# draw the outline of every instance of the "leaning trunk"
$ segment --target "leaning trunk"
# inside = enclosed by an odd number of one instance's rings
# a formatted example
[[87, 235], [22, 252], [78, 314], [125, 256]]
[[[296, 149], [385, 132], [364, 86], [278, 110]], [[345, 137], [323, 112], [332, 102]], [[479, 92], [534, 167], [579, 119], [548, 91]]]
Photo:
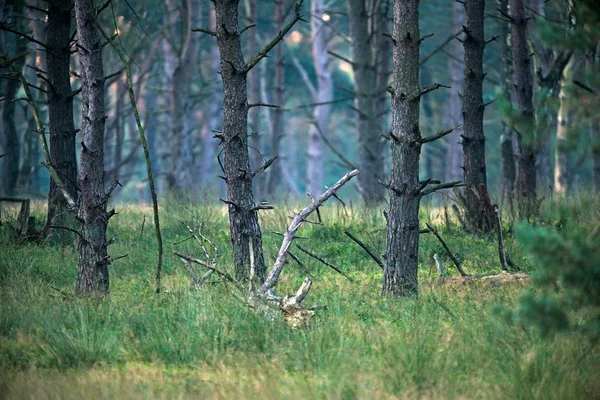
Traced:
[[383, 294], [409, 295], [418, 293], [417, 273], [418, 265], [419, 225], [418, 215], [421, 196], [419, 192], [419, 161], [421, 148], [419, 140], [419, 109], [420, 105], [419, 84], [419, 0], [394, 0], [394, 24], [393, 37], [395, 42], [392, 93], [391, 161], [390, 204], [387, 229], [387, 261], [384, 271]]
[[[50, 154], [52, 165], [61, 175], [64, 189], [72, 198], [77, 199], [76, 185], [77, 177], [77, 168], [74, 121], [73, 116], [73, 99], [70, 81], [70, 40], [72, 0], [58, 0], [48, 4], [47, 45], [46, 60], [49, 85], [47, 94], [49, 122]], [[48, 209], [45, 233], [48, 234], [51, 225], [65, 226], [68, 221], [67, 204], [65, 198], [51, 178], [48, 199]]]
[[104, 137], [105, 119], [104, 90], [104, 75], [101, 43], [96, 26], [94, 1], [90, 0], [75, 0], [75, 9], [78, 37], [78, 45], [81, 70], [82, 94], [82, 146], [78, 184], [81, 192], [77, 217], [79, 224], [79, 236], [78, 245], [79, 257], [77, 291], [84, 293], [107, 293], [109, 289], [109, 259], [107, 249], [106, 231], [109, 217], [106, 212], [108, 196], [104, 193]]
[[525, 218], [535, 213], [536, 203], [536, 179], [534, 110], [533, 105], [533, 81], [531, 59], [531, 52], [527, 40], [527, 21], [523, 0], [509, 0], [510, 14], [512, 21], [512, 35], [513, 53], [514, 85], [518, 110], [520, 114], [519, 120], [515, 125], [517, 133], [517, 141], [519, 153], [518, 185], [521, 213]]
[[244, 61], [238, 27], [238, 0], [215, 0], [216, 18], [216, 32], [221, 63], [221, 74], [223, 82], [223, 107], [224, 115], [222, 141], [224, 160], [224, 173], [226, 182], [227, 200], [229, 211], [231, 240], [233, 248], [236, 278], [240, 280], [248, 280], [251, 263], [249, 246], [252, 245], [256, 278], [262, 282], [266, 272], [262, 249], [262, 238], [253, 196], [252, 173], [249, 162], [247, 126], [248, 118], [247, 83], [247, 67]]

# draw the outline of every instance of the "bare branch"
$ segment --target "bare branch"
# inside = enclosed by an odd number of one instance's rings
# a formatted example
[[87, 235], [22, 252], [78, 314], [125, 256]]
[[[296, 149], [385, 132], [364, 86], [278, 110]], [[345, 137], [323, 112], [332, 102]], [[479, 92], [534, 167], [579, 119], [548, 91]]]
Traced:
[[351, 282], [355, 283], [355, 281], [348, 275], [338, 267], [325, 260], [316, 254], [309, 251], [296, 244], [296, 247], [303, 252], [313, 258], [319, 261], [330, 268], [337, 272], [346, 278]]
[[386, 267], [385, 266], [381, 259], [374, 252], [370, 250], [366, 244], [361, 241], [355, 236], [347, 230], [344, 230], [345, 234], [356, 243], [379, 265], [382, 270]]
[[302, 17], [300, 13], [300, 9], [304, 0], [300, 0], [295, 6], [294, 10], [295, 12], [294, 18], [279, 32], [277, 36], [262, 49], [259, 52], [248, 64], [246, 67], [245, 72], [248, 72], [255, 66], [264, 58], [268, 55], [269, 51], [273, 49], [284, 37], [293, 26], [300, 20], [302, 20]]
[[242, 293], [244, 293], [244, 291], [240, 284], [230, 275], [226, 272], [222, 271], [211, 265], [199, 259], [194, 258], [184, 254], [174, 251], [173, 253], [182, 259], [187, 261], [201, 265], [206, 268], [213, 271], [226, 280], [231, 283]]
[[259, 293], [264, 294], [276, 285], [286, 260], [287, 253], [296, 233], [307, 217], [346, 183], [355, 176], [359, 174], [359, 171], [355, 169], [345, 175], [335, 184], [324, 193], [317, 199], [297, 214], [296, 214], [284, 235], [284, 239], [280, 248], [277, 258], [273, 267], [262, 286], [259, 288]]
[[253, 177], [263, 172], [269, 168], [279, 157], [277, 154], [276, 156], [275, 156], [268, 160], [260, 167], [252, 173], [252, 175]]
[[195, 32], [201, 32], [209, 35], [215, 37], [217, 36], [216, 32], [211, 30], [207, 28], [194, 28], [190, 31]]
[[426, 224], [431, 233], [433, 233], [444, 248], [452, 260], [456, 267], [459, 272], [463, 277], [467, 275], [462, 268], [461, 264], [460, 263], [456, 258], [446, 243], [443, 239], [439, 234], [437, 230], [438, 229], [433, 228], [430, 224]]
[[431, 86], [426, 87], [419, 92], [418, 94], [414, 95], [413, 95], [411, 99], [414, 100], [428, 93], [436, 90], [440, 88], [445, 88], [449, 89], [452, 87], [442, 84], [436, 83]]
[[431, 136], [424, 137], [418, 140], [418, 142], [422, 144], [438, 140], [453, 132], [455, 130], [463, 126], [459, 124], [453, 128], [441, 131], [435, 135]]
[[333, 51], [329, 50], [328, 49], [327, 53], [334, 57], [339, 59], [353, 66], [355, 65], [354, 62], [347, 58]]
[[433, 186], [428, 189], [421, 191], [421, 196], [425, 196], [440, 190], [453, 188], [458, 187], [462, 187], [466, 185], [461, 181], [451, 181], [453, 182], [444, 183]]

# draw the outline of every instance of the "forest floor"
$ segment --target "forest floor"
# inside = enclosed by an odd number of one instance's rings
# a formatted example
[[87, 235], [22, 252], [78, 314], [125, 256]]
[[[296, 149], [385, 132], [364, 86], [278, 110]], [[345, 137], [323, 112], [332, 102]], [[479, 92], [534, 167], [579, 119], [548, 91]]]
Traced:
[[[6, 224], [0, 228], [0, 399], [225, 398], [284, 398], [313, 399], [390, 398], [581, 399], [600, 398], [600, 349], [576, 333], [565, 333], [544, 338], [533, 328], [508, 322], [502, 310], [514, 309], [526, 289], [522, 283], [508, 285], [443, 287], [431, 284], [437, 276], [433, 255], [439, 253], [450, 273], [456, 274], [451, 261], [433, 235], [422, 235], [420, 247], [420, 297], [405, 299], [381, 298], [381, 269], [343, 233], [346, 228], [381, 253], [385, 252], [385, 222], [381, 211], [331, 205], [321, 210], [323, 225], [308, 224], [299, 230], [300, 244], [345, 270], [358, 284], [354, 284], [296, 250], [314, 280], [306, 305], [327, 305], [327, 309], [318, 310], [311, 329], [292, 330], [281, 321], [271, 321], [243, 306], [216, 277], [198, 289], [191, 288], [189, 274], [171, 251], [175, 250], [201, 258], [205, 255], [180, 220], [194, 227], [202, 223], [202, 233], [219, 248], [218, 267], [232, 271], [226, 211], [223, 207], [172, 205], [162, 213], [165, 254], [162, 294], [154, 294], [156, 254], [150, 207], [117, 205], [118, 214], [110, 221], [109, 236], [117, 238], [110, 250], [113, 257], [128, 254], [111, 265], [111, 295], [104, 301], [74, 298], [77, 258], [73, 247], [16, 243]], [[446, 227], [441, 210], [424, 207], [421, 221], [435, 224], [468, 273], [499, 272], [496, 237], [476, 237], [462, 233], [457, 226]], [[271, 231], [284, 232], [291, 206], [280, 205], [279, 210], [263, 212], [261, 218], [267, 262], [272, 266], [281, 238]], [[292, 261], [285, 268], [277, 290], [281, 294], [291, 293], [303, 280], [305, 273]], [[526, 271], [535, 269], [512, 234], [506, 233], [506, 245], [517, 265]], [[553, 215], [546, 211], [546, 224], [554, 224]], [[41, 218], [44, 210], [38, 205], [33, 210]], [[3, 219], [16, 212], [4, 209]], [[505, 216], [506, 230], [510, 230], [510, 219]]]

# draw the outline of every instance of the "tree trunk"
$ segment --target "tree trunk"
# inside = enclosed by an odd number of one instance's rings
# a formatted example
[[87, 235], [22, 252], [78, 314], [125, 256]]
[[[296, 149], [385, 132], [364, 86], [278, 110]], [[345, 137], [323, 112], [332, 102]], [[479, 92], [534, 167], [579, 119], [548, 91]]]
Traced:
[[78, 245], [79, 257], [77, 289], [79, 293], [107, 293], [109, 289], [109, 259], [107, 249], [106, 231], [109, 217], [106, 211], [108, 197], [104, 191], [104, 130], [105, 126], [104, 77], [101, 42], [98, 33], [95, 20], [96, 13], [93, 0], [75, 0], [75, 9], [78, 37], [78, 47], [81, 70], [82, 98], [82, 146], [78, 184], [81, 191], [77, 216], [80, 225]]
[[216, 20], [216, 32], [221, 64], [221, 74], [223, 81], [223, 110], [224, 116], [222, 138], [224, 161], [224, 170], [227, 189], [227, 202], [229, 210], [231, 240], [233, 248], [236, 278], [241, 281], [248, 279], [250, 271], [250, 253], [249, 244], [253, 246], [255, 273], [257, 280], [263, 282], [266, 270], [262, 249], [262, 237], [254, 202], [253, 194], [252, 173], [249, 162], [247, 126], [248, 122], [247, 77], [247, 68], [243, 57], [238, 26], [238, 8], [239, 0], [215, 0]]
[[179, 19], [171, 18], [171, 24], [175, 25], [180, 20], [184, 39], [179, 50], [171, 47], [168, 52], [170, 59], [171, 85], [169, 89], [169, 112], [171, 127], [169, 145], [169, 170], [167, 174], [167, 188], [176, 194], [180, 194], [187, 189], [195, 186], [195, 182], [192, 182], [194, 165], [194, 143], [193, 132], [188, 123], [187, 115], [191, 112], [190, 91], [192, 76], [197, 65], [199, 52], [199, 34], [191, 31], [191, 29], [199, 26], [200, 7], [199, 0], [186, 0], [183, 9], [186, 11], [184, 15], [179, 14]]
[[381, 130], [380, 118], [377, 114], [377, 102], [379, 98], [378, 74], [377, 61], [382, 61], [375, 58], [378, 53], [377, 44], [380, 44], [381, 27], [376, 24], [374, 12], [371, 16], [370, 3], [366, 0], [348, 0], [348, 11], [350, 34], [352, 41], [352, 63], [355, 81], [355, 97], [356, 127], [358, 134], [359, 165], [361, 172], [359, 176], [360, 192], [366, 205], [372, 205], [381, 201], [381, 196], [377, 195], [380, 180], [383, 176], [383, 143], [380, 136]]
[[[273, 104], [280, 106], [283, 104], [285, 62], [283, 56], [283, 50], [282, 46], [275, 47], [274, 84], [274, 93]], [[271, 130], [271, 154], [275, 155], [279, 155], [280, 151], [280, 144], [284, 135], [283, 124], [283, 114], [281, 109], [275, 109], [272, 111]], [[282, 168], [280, 160], [271, 165], [269, 169], [268, 187], [267, 190], [270, 197], [275, 197], [282, 181]], [[275, 0], [275, 32], [279, 32], [282, 29], [284, 20], [284, 10], [285, 4], [284, 0]]]
[[564, 70], [559, 95], [560, 104], [557, 117], [556, 141], [555, 148], [554, 186], [554, 192], [561, 194], [568, 194], [572, 187], [572, 182], [571, 167], [569, 157], [569, 149], [570, 147], [568, 133], [571, 126], [568, 93], [568, 89], [573, 78], [573, 62], [572, 60]]
[[[18, 79], [11, 79], [4, 82], [4, 97], [2, 114], [3, 124], [3, 131], [5, 139], [4, 144], [4, 149], [5, 155], [0, 161], [3, 165], [2, 172], [2, 181], [3, 193], [7, 195], [13, 195], [15, 191], [19, 172], [19, 168], [21, 160], [21, 150], [19, 140], [19, 135], [16, 123], [16, 111], [17, 103], [15, 99], [21, 85]], [[24, 21], [25, 1], [19, 0], [12, 3], [12, 7], [9, 5], [4, 13], [16, 19], [16, 29], [19, 31], [26, 31], [26, 25]], [[21, 53], [27, 50], [27, 41], [22, 38], [16, 41], [15, 54]], [[18, 70], [22, 70], [25, 64], [25, 56], [11, 64]], [[11, 21], [4, 21], [8, 23]]]
[[600, 193], [600, 116], [594, 116], [590, 123], [590, 127], [589, 131], [591, 146], [591, 161], [592, 167], [593, 189], [595, 192]]
[[421, 194], [419, 192], [419, 161], [421, 148], [420, 144], [419, 123], [420, 92], [419, 85], [419, 0], [394, 0], [394, 24], [393, 37], [395, 42], [392, 94], [391, 164], [390, 201], [387, 229], [387, 257], [383, 281], [383, 294], [405, 295], [416, 294], [418, 290], [417, 271], [418, 267], [419, 221], [418, 217]]
[[[251, 146], [252, 162], [253, 169], [259, 168], [263, 161], [261, 155], [262, 147], [261, 143], [262, 135], [259, 128], [259, 107], [254, 107], [249, 110], [249, 126]], [[258, 71], [250, 71], [248, 78], [248, 83], [249, 101], [252, 103], [261, 103]], [[257, 53], [258, 49], [257, 38], [257, 28], [252, 28], [247, 31], [248, 38], [247, 45], [249, 54], [253, 55]], [[261, 174], [255, 177], [254, 184], [255, 197], [259, 200], [263, 198], [265, 175]], [[256, 8], [256, 0], [250, 0], [248, 3], [248, 25], [252, 24], [256, 24], [257, 19]], [[276, 51], [280, 51], [279, 47]]]
[[[323, 0], [311, 0], [311, 25], [312, 55], [317, 81], [316, 92], [312, 102], [319, 104], [330, 102], [333, 97], [333, 82], [329, 65], [329, 57], [327, 53], [330, 31], [327, 25], [323, 22], [322, 17], [325, 11]], [[327, 137], [329, 133], [329, 125], [331, 110], [331, 103], [315, 106], [314, 113], [314, 121], [309, 130], [307, 181], [308, 181], [308, 191], [315, 195], [322, 192], [324, 188], [325, 169], [323, 148], [324, 144], [320, 134]]]
[[[449, 52], [455, 57], [449, 57], [448, 64], [451, 81], [450, 85], [451, 87], [446, 110], [446, 125], [449, 127], [455, 127], [462, 124], [461, 113], [461, 104], [460, 95], [463, 84], [463, 67], [460, 60], [464, 58], [463, 48], [457, 40], [453, 40], [449, 46]], [[459, 143], [463, 132], [463, 128], [459, 127], [445, 138], [445, 142], [447, 147], [446, 154], [446, 168], [444, 172], [444, 179], [448, 181], [458, 180], [462, 178], [461, 167], [463, 166], [462, 151]], [[458, 2], [454, 2], [452, 6], [452, 31], [455, 32], [461, 29], [464, 19], [464, 6]]]
[[521, 214], [525, 217], [529, 217], [536, 212], [536, 166], [535, 157], [535, 131], [533, 97], [533, 80], [531, 58], [531, 52], [527, 40], [527, 20], [523, 0], [509, 0], [510, 14], [512, 21], [512, 31], [514, 82], [514, 86], [516, 94], [516, 101], [520, 116], [514, 127], [517, 132], [517, 140], [519, 155], [518, 182]]
[[463, 118], [463, 132], [462, 141], [464, 164], [465, 204], [468, 219], [473, 228], [481, 232], [489, 233], [495, 229], [494, 213], [482, 199], [487, 198], [487, 182], [485, 152], [485, 136], [483, 126], [484, 109], [483, 96], [483, 56], [485, 44], [484, 31], [484, 20], [485, 0], [473, 0], [464, 3], [465, 11], [464, 39], [463, 98], [462, 114]]
[[[58, 0], [48, 4], [47, 45], [46, 60], [48, 81], [50, 82], [47, 95], [49, 120], [50, 152], [52, 164], [61, 176], [65, 190], [72, 198], [77, 199], [76, 184], [77, 180], [76, 139], [73, 114], [73, 100], [70, 79], [70, 45], [72, 0]], [[49, 233], [50, 225], [68, 226], [67, 204], [65, 198], [51, 179], [48, 197], [48, 210], [45, 231], [45, 236]]]
[[[506, 116], [502, 117], [502, 132], [500, 140], [501, 152], [501, 178], [502, 190], [508, 196], [512, 197], [516, 178], [516, 166], [513, 147], [513, 133], [512, 129], [506, 120]], [[512, 105], [512, 97], [511, 93], [513, 69], [512, 70], [511, 36], [510, 23], [501, 21], [500, 29], [501, 51], [500, 57], [503, 61], [503, 66], [501, 70], [501, 80], [502, 96], [506, 102]], [[508, 0], [499, 0], [499, 9], [508, 15]]]

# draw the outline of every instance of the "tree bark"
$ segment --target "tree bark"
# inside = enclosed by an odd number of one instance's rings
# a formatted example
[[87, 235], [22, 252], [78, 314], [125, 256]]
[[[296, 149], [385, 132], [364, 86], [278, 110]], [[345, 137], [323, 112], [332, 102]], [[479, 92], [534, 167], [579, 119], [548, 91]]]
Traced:
[[383, 155], [384, 144], [380, 137], [381, 129], [378, 102], [381, 90], [385, 93], [385, 86], [379, 87], [378, 72], [379, 50], [376, 46], [380, 43], [381, 35], [381, 23], [385, 25], [385, 21], [377, 21], [375, 17], [380, 16], [370, 9], [370, 2], [366, 0], [348, 0], [348, 11], [350, 34], [352, 41], [352, 64], [354, 75], [356, 126], [358, 133], [358, 140], [359, 162], [361, 173], [359, 177], [360, 191], [362, 198], [366, 205], [376, 204], [382, 200], [378, 193], [379, 182], [382, 178], [384, 170], [383, 166], [384, 160]]
[[96, 13], [93, 0], [75, 0], [75, 9], [78, 38], [78, 48], [81, 71], [82, 97], [82, 147], [78, 180], [78, 185], [81, 191], [77, 216], [79, 223], [79, 239], [77, 244], [79, 256], [77, 291], [81, 293], [93, 293], [106, 294], [109, 290], [109, 259], [107, 249], [106, 231], [109, 217], [106, 211], [108, 196], [104, 191], [104, 130], [105, 126], [104, 75], [101, 43], [95, 20]]
[[418, 293], [417, 271], [418, 267], [419, 225], [418, 215], [421, 195], [419, 191], [419, 161], [421, 148], [420, 144], [419, 123], [420, 92], [419, 85], [419, 0], [394, 0], [394, 24], [393, 37], [395, 42], [392, 93], [391, 163], [390, 204], [387, 228], [387, 257], [383, 281], [383, 294], [409, 295]]
[[[10, 196], [14, 194], [16, 188], [21, 160], [21, 153], [18, 130], [16, 124], [16, 113], [17, 103], [15, 99], [21, 84], [17, 79], [9, 79], [4, 82], [4, 97], [2, 113], [4, 140], [4, 149], [5, 155], [0, 162], [3, 162], [2, 175], [2, 181], [3, 193]], [[25, 1], [19, 0], [12, 3], [5, 12], [15, 18], [16, 30], [24, 32], [26, 25], [23, 17], [25, 9]], [[27, 50], [27, 41], [24, 39], [16, 40], [15, 50], [15, 54], [21, 53]], [[19, 70], [22, 70], [25, 64], [25, 57], [23, 57], [13, 63], [13, 66]], [[9, 24], [13, 21], [5, 21]]]
[[266, 269], [262, 248], [262, 236], [254, 203], [252, 174], [249, 161], [247, 128], [248, 124], [247, 79], [247, 67], [243, 57], [238, 26], [238, 10], [239, 0], [215, 0], [216, 20], [216, 32], [221, 64], [221, 74], [223, 82], [223, 124], [222, 141], [224, 160], [224, 170], [227, 190], [227, 202], [229, 210], [230, 230], [234, 256], [236, 279], [243, 281], [248, 279], [250, 271], [250, 243], [253, 247], [255, 277], [261, 282], [265, 279]]
[[[461, 116], [461, 104], [460, 95], [463, 84], [463, 67], [460, 60], [464, 58], [463, 48], [457, 40], [453, 40], [449, 45], [449, 52], [455, 57], [449, 57], [448, 62], [448, 67], [450, 74], [451, 82], [450, 84], [451, 88], [446, 109], [446, 124], [450, 127], [456, 127], [462, 123]], [[461, 179], [462, 175], [461, 170], [463, 163], [462, 153], [460, 145], [460, 140], [463, 130], [462, 125], [445, 138], [446, 148], [446, 167], [444, 171], [444, 180], [451, 181]], [[452, 32], [456, 32], [461, 29], [464, 19], [464, 6], [458, 2], [454, 2], [452, 6]]]
[[[260, 167], [263, 161], [261, 155], [262, 144], [261, 143], [262, 135], [259, 128], [259, 107], [254, 107], [249, 110], [249, 120], [250, 138], [252, 149], [252, 166], [255, 170]], [[259, 71], [251, 71], [248, 77], [248, 89], [250, 102], [255, 103], [260, 103], [261, 99], [259, 87]], [[249, 54], [253, 55], [257, 53], [258, 49], [257, 36], [257, 28], [251, 28], [246, 33], [248, 37], [247, 45]], [[265, 175], [261, 174], [255, 177], [254, 184], [255, 197], [259, 199], [263, 198]], [[256, 0], [250, 0], [248, 6], [248, 24], [256, 24], [257, 18], [257, 10]], [[281, 47], [277, 47], [276, 52], [281, 51]], [[277, 105], [281, 105], [279, 102]]]
[[485, 136], [483, 126], [484, 109], [483, 96], [483, 56], [485, 44], [484, 31], [484, 20], [485, 0], [472, 0], [464, 3], [465, 11], [464, 39], [463, 98], [462, 114], [463, 118], [463, 130], [462, 143], [464, 163], [464, 182], [466, 186], [465, 195], [467, 215], [471, 225], [478, 231], [487, 233], [494, 230], [493, 210], [485, 210], [486, 203], [480, 201], [487, 192], [487, 182], [485, 152]]
[[[325, 11], [323, 0], [311, 0], [311, 23], [312, 57], [317, 79], [316, 92], [312, 102], [319, 104], [330, 102], [333, 97], [333, 82], [329, 66], [330, 62], [327, 52], [330, 33], [328, 26], [323, 22], [322, 17]], [[327, 137], [329, 133], [329, 126], [331, 110], [331, 104], [325, 104], [314, 107], [314, 121], [309, 130], [308, 155], [308, 170], [307, 175], [308, 191], [314, 194], [321, 193], [324, 187], [324, 154], [323, 150], [324, 144], [320, 134]]]
[[[285, 63], [282, 46], [275, 47], [274, 84], [274, 89], [273, 104], [279, 106], [283, 105]], [[283, 114], [281, 109], [275, 109], [272, 111], [271, 128], [271, 154], [275, 155], [279, 155], [280, 151], [280, 143], [285, 134], [283, 128]], [[268, 186], [267, 190], [270, 197], [274, 197], [282, 182], [282, 173], [281, 162], [277, 161], [269, 169]], [[280, 32], [283, 26], [284, 20], [284, 10], [285, 4], [284, 0], [276, 0], [275, 5], [275, 33]]]
[[194, 141], [192, 129], [189, 125], [187, 116], [191, 111], [191, 104], [189, 100], [192, 75], [197, 66], [199, 51], [199, 34], [191, 31], [191, 29], [199, 26], [200, 7], [199, 0], [185, 0], [185, 15], [179, 15], [179, 19], [173, 19], [171, 23], [181, 22], [184, 38], [179, 49], [171, 47], [168, 53], [170, 58], [171, 84], [169, 91], [169, 112], [171, 127], [169, 145], [169, 170], [166, 176], [167, 180], [167, 189], [181, 195], [185, 188], [196, 186], [190, 184], [194, 175]]
[[569, 156], [569, 139], [568, 135], [571, 123], [570, 118], [570, 114], [568, 94], [568, 88], [571, 84], [573, 77], [572, 73], [573, 61], [571, 60], [566, 68], [564, 69], [559, 96], [560, 103], [557, 118], [556, 142], [555, 147], [554, 185], [554, 192], [561, 194], [568, 194], [572, 187], [572, 181], [571, 168]]
[[600, 193], [600, 116], [596, 116], [592, 118], [590, 124], [590, 128], [589, 132], [591, 145], [591, 161], [592, 167], [593, 189], [595, 192]]
[[[501, 175], [502, 189], [507, 195], [512, 197], [516, 179], [516, 166], [513, 147], [513, 130], [507, 122], [505, 115], [502, 120], [502, 132], [500, 140], [501, 152]], [[510, 24], [509, 22], [501, 21], [500, 29], [501, 45], [501, 58], [503, 61], [503, 66], [501, 70], [501, 79], [502, 95], [505, 101], [512, 105], [512, 97], [511, 93], [513, 72], [512, 63]], [[508, 15], [508, 0], [499, 0], [499, 9]]]
[[527, 217], [535, 213], [536, 203], [536, 171], [534, 111], [533, 102], [533, 80], [531, 58], [531, 52], [527, 40], [527, 27], [528, 21], [525, 11], [523, 0], [510, 0], [509, 3], [512, 26], [514, 83], [517, 105], [520, 115], [514, 126], [517, 133], [517, 141], [519, 153], [518, 174], [518, 183], [520, 203], [520, 209], [522, 216]]
[[[52, 165], [61, 175], [64, 188], [71, 197], [76, 199], [77, 165], [75, 139], [76, 135], [75, 131], [73, 113], [73, 99], [70, 81], [70, 45], [72, 0], [56, 0], [48, 4], [47, 43], [46, 61], [47, 69], [47, 75], [49, 83], [47, 97], [48, 105], [50, 152]], [[44, 232], [46, 236], [50, 232], [50, 225], [64, 226], [68, 225], [67, 202], [53, 180], [51, 180], [48, 196], [48, 210], [46, 224]]]

